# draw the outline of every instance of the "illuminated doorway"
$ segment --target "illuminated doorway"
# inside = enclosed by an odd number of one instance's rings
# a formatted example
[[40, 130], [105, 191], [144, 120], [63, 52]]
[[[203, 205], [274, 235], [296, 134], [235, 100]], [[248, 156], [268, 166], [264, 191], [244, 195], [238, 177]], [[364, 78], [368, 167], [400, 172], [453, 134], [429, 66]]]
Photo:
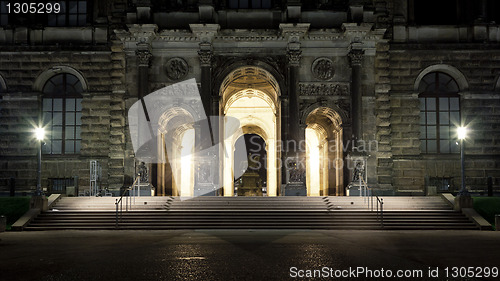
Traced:
[[266, 147], [264, 139], [257, 134], [244, 134], [237, 139], [236, 143], [240, 142], [244, 142], [245, 146], [235, 145], [235, 148], [242, 147], [246, 147], [247, 159], [234, 159], [234, 166], [241, 176], [235, 180], [234, 188], [235, 188], [234, 194], [238, 196], [263, 196], [267, 195], [267, 173], [266, 162], [267, 158]]
[[343, 168], [344, 164], [343, 157], [343, 149], [342, 139], [343, 137], [342, 122], [340, 115], [332, 109], [327, 107], [319, 107], [314, 110], [307, 116], [306, 123], [307, 125], [305, 134], [306, 136], [306, 187], [308, 196], [344, 195], [343, 180]]
[[194, 196], [194, 165], [195, 159], [193, 159], [195, 144], [195, 130], [192, 125], [193, 121], [192, 114], [184, 108], [180, 107], [176, 107], [168, 110], [160, 117], [158, 132], [158, 145], [159, 161], [157, 169], [158, 173], [158, 182], [157, 194], [161, 196], [168, 195], [189, 197]]
[[[280, 108], [278, 100], [279, 92], [279, 87], [277, 82], [273, 76], [267, 71], [258, 67], [251, 66], [238, 68], [226, 76], [221, 86], [220, 92], [222, 100], [220, 108], [220, 115], [227, 117], [232, 117], [238, 119], [242, 130], [242, 134], [257, 134], [262, 138], [266, 145], [266, 174], [265, 178], [268, 196], [276, 196], [280, 177], [279, 176], [280, 170], [278, 166], [278, 160], [280, 156], [277, 150], [277, 141], [281, 138], [279, 129], [280, 127]], [[231, 138], [224, 138], [223, 179], [224, 196], [234, 196], [234, 177], [235, 165], [233, 157], [235, 144], [240, 135], [236, 135]], [[222, 135], [226, 130], [226, 125], [222, 124], [221, 128], [223, 128]]]

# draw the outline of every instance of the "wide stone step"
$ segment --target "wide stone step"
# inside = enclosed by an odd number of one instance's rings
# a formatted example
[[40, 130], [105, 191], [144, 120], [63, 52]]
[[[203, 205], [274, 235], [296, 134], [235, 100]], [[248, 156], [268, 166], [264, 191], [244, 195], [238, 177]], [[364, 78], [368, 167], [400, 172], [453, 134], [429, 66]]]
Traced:
[[[131, 210], [125, 213], [125, 204], [127, 198], [123, 198], [123, 211], [120, 222], [120, 229], [380, 229], [381, 225], [376, 212], [368, 210], [367, 202], [363, 198], [355, 197], [199, 197], [191, 198], [169, 197], [136, 197]], [[452, 210], [439, 197], [391, 197], [384, 200], [384, 229], [478, 229], [475, 225], [463, 215]], [[25, 230], [86, 229], [116, 229], [116, 198], [111, 197], [101, 198], [91, 198], [63, 198], [55, 205], [54, 211], [44, 212], [33, 221]]]

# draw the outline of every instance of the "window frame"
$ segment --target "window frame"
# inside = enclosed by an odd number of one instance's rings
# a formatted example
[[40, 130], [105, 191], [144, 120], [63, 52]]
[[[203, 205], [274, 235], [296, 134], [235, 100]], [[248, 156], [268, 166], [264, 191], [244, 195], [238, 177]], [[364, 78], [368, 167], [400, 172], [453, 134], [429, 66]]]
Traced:
[[[59, 24], [57, 15], [53, 14], [47, 14], [46, 19], [46, 26], [51, 27], [80, 27], [85, 26], [91, 22], [89, 16], [92, 14], [88, 11], [92, 11], [91, 6], [92, 1], [82, 0], [65, 0], [61, 1], [49, 1], [52, 2], [64, 3], [65, 7], [65, 11], [63, 15], [58, 16], [64, 16], [64, 24]], [[74, 13], [70, 12], [70, 2], [76, 2], [77, 11]], [[80, 8], [79, 3], [81, 2], [85, 2], [85, 13], [79, 13]], [[76, 15], [76, 19], [77, 23], [74, 25], [70, 25], [70, 19], [72, 15]], [[56, 16], [55, 25], [49, 24], [51, 16]], [[80, 24], [79, 21], [79, 16], [83, 16], [85, 18], [85, 22]]]
[[[42, 112], [43, 124], [50, 129], [48, 129], [47, 139], [48, 139], [50, 147], [45, 146], [43, 150], [43, 154], [48, 155], [79, 155], [81, 150], [81, 122], [82, 110], [81, 103], [83, 99], [82, 93], [84, 92], [83, 87], [83, 83], [73, 74], [64, 72], [51, 76], [45, 83], [42, 89]], [[54, 125], [54, 112], [61, 114], [61, 123]], [[56, 100], [61, 100], [61, 111], [55, 111], [54, 106]], [[61, 150], [54, 153], [53, 145], [53, 141], [59, 141], [62, 143], [57, 147]], [[60, 127], [60, 138], [54, 138], [55, 134], [53, 133], [56, 131], [53, 127]], [[66, 138], [67, 130], [73, 128], [73, 134], [72, 138]], [[69, 142], [73, 142], [73, 150], [68, 152], [66, 148]], [[53, 82], [57, 77], [62, 75], [62, 83], [55, 83]], [[68, 84], [68, 76], [74, 77], [75, 82], [72, 84]], [[68, 109], [68, 101], [74, 100], [72, 109]], [[46, 110], [45, 105], [47, 100], [50, 100], [50, 109]], [[71, 124], [68, 124], [68, 114], [74, 118]], [[50, 82], [54, 88], [51, 91], [46, 90]], [[68, 92], [68, 87], [72, 87], [74, 91], [72, 92]], [[63, 87], [63, 91], [56, 91], [58, 87]], [[46, 114], [50, 115], [46, 121]]]
[[[439, 71], [434, 71], [425, 75], [420, 82], [419, 87], [424, 83], [425, 76], [434, 75], [434, 80], [432, 80], [435, 85], [434, 89], [430, 91], [426, 89], [418, 95], [420, 106], [420, 138], [419, 136], [420, 141], [425, 143], [425, 150], [421, 142], [420, 149], [422, 154], [433, 154], [452, 155], [460, 152], [458, 148], [459, 147], [453, 148], [453, 130], [458, 124], [454, 124], [453, 121], [460, 122], [461, 120], [461, 103], [458, 84], [456, 80], [449, 74]], [[457, 90], [455, 91], [439, 91], [439, 79], [440, 75], [446, 76], [450, 79], [448, 83], [453, 82]], [[435, 141], [436, 145], [436, 151], [429, 152], [428, 141]], [[446, 140], [449, 144], [447, 151], [442, 153], [441, 142]], [[428, 123], [428, 113], [435, 113], [435, 123]], [[448, 127], [448, 138], [442, 136], [441, 127]], [[435, 138], [428, 138], [429, 127], [436, 127], [431, 131], [435, 134]], [[448, 122], [446, 123], [440, 119], [443, 113], [448, 113]], [[434, 100], [434, 109], [428, 109], [428, 99]], [[441, 105], [442, 99], [447, 99], [446, 109], [442, 109]], [[456, 99], [457, 102], [456, 109], [452, 109], [451, 99]], [[452, 120], [452, 115], [455, 111], [459, 115], [455, 117], [456, 120]], [[425, 120], [422, 120], [422, 113], [423, 113]], [[423, 100], [424, 102], [424, 106], [422, 106]], [[421, 134], [425, 131], [425, 135]]]
[[[271, 9], [274, 7], [274, 3], [275, 4], [273, 0], [228, 0], [227, 3], [227, 7], [230, 9], [263, 9], [263, 10], [267, 9]], [[260, 6], [258, 7], [254, 7], [255, 2], [259, 2]], [[242, 2], [245, 2], [247, 6], [245, 7], [241, 7]], [[267, 6], [263, 7], [264, 2], [268, 2], [267, 1], [270, 3], [265, 3], [269, 5]], [[237, 3], [236, 7], [232, 2], [234, 1], [238, 2]]]

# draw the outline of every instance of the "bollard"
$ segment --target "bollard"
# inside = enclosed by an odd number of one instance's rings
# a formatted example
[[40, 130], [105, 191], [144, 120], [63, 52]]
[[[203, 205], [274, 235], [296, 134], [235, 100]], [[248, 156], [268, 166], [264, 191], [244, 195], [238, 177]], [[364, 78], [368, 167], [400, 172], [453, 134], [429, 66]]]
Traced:
[[9, 186], [10, 188], [10, 197], [14, 197], [15, 195], [15, 178], [10, 178]]
[[488, 177], [487, 180], [488, 197], [492, 197], [493, 195], [493, 182], [492, 177]]
[[0, 216], [0, 232], [5, 232], [6, 230], [6, 217], [4, 216]]
[[496, 231], [500, 231], [500, 214], [496, 214], [495, 217], [495, 225]]

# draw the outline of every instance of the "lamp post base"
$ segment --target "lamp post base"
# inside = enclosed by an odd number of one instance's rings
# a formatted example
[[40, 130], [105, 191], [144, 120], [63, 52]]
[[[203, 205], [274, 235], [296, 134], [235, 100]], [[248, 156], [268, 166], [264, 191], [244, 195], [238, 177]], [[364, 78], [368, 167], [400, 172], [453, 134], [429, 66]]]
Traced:
[[454, 209], [458, 211], [459, 211], [463, 208], [473, 208], [473, 199], [470, 194], [466, 193], [468, 194], [458, 194], [455, 198], [454, 203]]
[[36, 196], [32, 196], [30, 202], [30, 208], [32, 209], [37, 208], [35, 209], [39, 209], [43, 212], [47, 211], [48, 209], [48, 199], [46, 196], [42, 195], [34, 195]]

